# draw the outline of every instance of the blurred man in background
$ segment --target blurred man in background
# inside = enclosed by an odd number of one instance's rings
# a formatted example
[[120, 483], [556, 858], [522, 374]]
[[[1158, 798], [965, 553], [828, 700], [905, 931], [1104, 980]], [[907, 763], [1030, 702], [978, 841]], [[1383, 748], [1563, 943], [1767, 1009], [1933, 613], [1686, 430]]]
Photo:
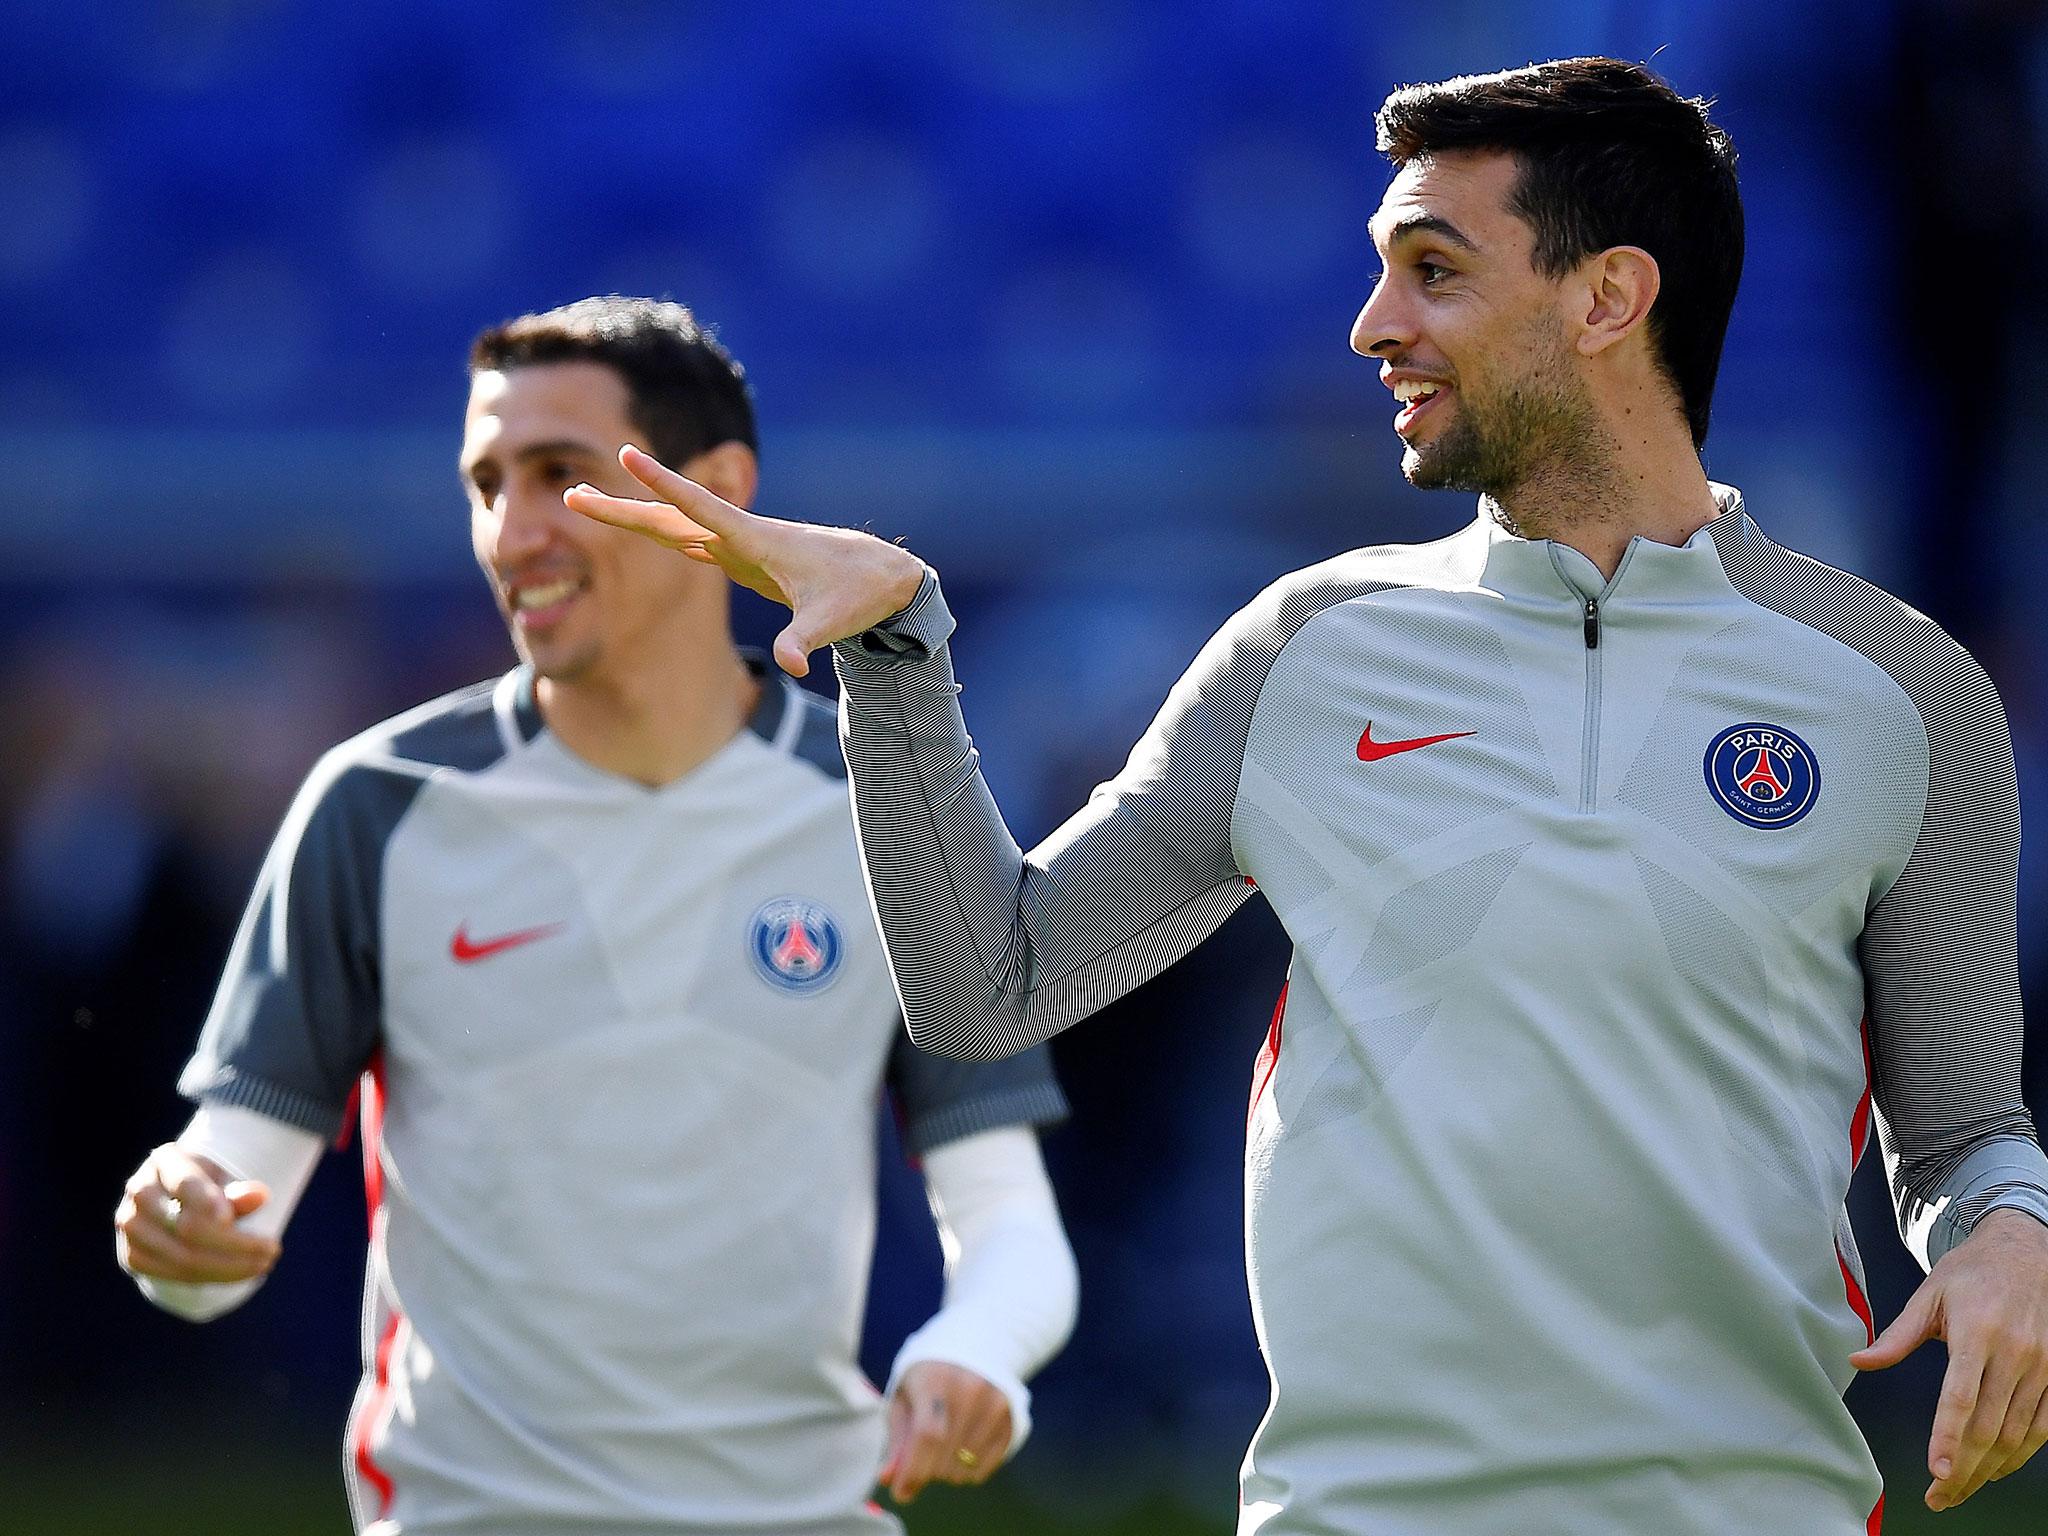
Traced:
[[[142, 1162], [116, 1212], [118, 1256], [155, 1302], [194, 1320], [220, 1315], [260, 1285], [305, 1182], [361, 1085], [371, 1220], [363, 1382], [349, 1431], [350, 1496], [358, 1528], [388, 1536], [451, 1532], [848, 1533], [896, 1528], [867, 1497], [878, 1476], [905, 1500], [931, 1482], [985, 1480], [1029, 1432], [1027, 1379], [1072, 1328], [1076, 1277], [1033, 1132], [1065, 1111], [1043, 1050], [993, 1067], [937, 1059], [905, 1039], [863, 889], [829, 705], [733, 647], [724, 577], [564, 509], [566, 486], [613, 475], [620, 443], [648, 440], [736, 504], [752, 499], [757, 474], [752, 406], [739, 366], [679, 305], [609, 297], [511, 321], [476, 341], [461, 462], [476, 549], [522, 661], [511, 674], [420, 707], [333, 750], [316, 767], [273, 846], [181, 1089], [200, 1106], [186, 1132]], [[899, 1353], [885, 1404], [854, 1363], [874, 1229], [875, 1103], [886, 1087], [924, 1169], [949, 1263], [944, 1307]]]
[[[1841, 1395], [1853, 1377], [1944, 1337], [1951, 1360], [1928, 1454], [1936, 1510], [2021, 1466], [2048, 1438], [2048, 1169], [2019, 1092], [2021, 1014], [2016, 959], [2017, 788], [2001, 704], [1980, 667], [1932, 622], [1884, 592], [1772, 543], [1699, 460], [1743, 254], [1733, 148], [1705, 111], [1636, 65], [1584, 58], [1399, 90], [1379, 112], [1380, 145], [1398, 168], [1372, 227], [1386, 269], [1354, 325], [1353, 349], [1381, 362], [1411, 483], [1480, 493], [1479, 517], [1438, 543], [1359, 550], [1283, 579], [1225, 626], [1182, 680], [1120, 776], [1028, 856], [1003, 826], [960, 716], [937, 577], [906, 552], [863, 535], [756, 517], [633, 451], [624, 460], [662, 504], [573, 489], [569, 504], [712, 561], [795, 610], [775, 653], [798, 676], [815, 646], [835, 642], [863, 855], [914, 1038], [984, 1059], [1042, 1041], [1176, 961], [1259, 888], [1290, 931], [1296, 960], [1255, 1079], [1247, 1174], [1251, 1293], [1274, 1396], [1243, 1468], [1243, 1533], [1862, 1536], [1881, 1523], [1881, 1481]], [[1932, 1273], [1885, 1335], [1875, 1339], [1842, 1204], [1875, 1112], [1907, 1242]]]

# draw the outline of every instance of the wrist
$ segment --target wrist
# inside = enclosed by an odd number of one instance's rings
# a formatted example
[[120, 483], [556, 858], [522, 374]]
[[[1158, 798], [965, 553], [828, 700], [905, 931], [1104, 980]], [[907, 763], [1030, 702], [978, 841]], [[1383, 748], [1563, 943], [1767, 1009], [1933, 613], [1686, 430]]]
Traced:
[[1986, 1211], [1973, 1226], [1971, 1236], [1990, 1235], [2002, 1236], [2009, 1233], [2012, 1237], [2025, 1241], [2048, 1244], [2048, 1224], [2031, 1210], [2013, 1205], [2000, 1205]]
[[899, 617], [912, 605], [922, 588], [927, 568], [921, 559], [899, 546], [889, 546], [898, 558], [891, 563], [895, 567], [885, 599], [890, 603], [889, 616], [883, 623]]

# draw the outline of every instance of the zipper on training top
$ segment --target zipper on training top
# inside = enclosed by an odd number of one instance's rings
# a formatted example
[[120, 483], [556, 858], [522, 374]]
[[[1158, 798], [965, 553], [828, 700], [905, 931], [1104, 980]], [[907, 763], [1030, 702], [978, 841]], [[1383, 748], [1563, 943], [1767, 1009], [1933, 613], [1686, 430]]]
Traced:
[[1601, 683], [1601, 654], [1599, 648], [1599, 611], [1597, 598], [1587, 598], [1584, 607], [1584, 636], [1587, 655], [1582, 754], [1582, 789], [1580, 810], [1583, 815], [1594, 812], [1597, 791], [1598, 735]]

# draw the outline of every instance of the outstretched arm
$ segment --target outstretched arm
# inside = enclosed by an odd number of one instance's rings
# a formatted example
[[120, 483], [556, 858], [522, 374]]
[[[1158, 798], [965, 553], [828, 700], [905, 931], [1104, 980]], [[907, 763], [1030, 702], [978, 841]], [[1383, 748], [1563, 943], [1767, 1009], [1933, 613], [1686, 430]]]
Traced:
[[1091, 1013], [1160, 972], [1206, 937], [1250, 894], [1231, 848], [1231, 820], [1253, 704], [1287, 630], [1270, 603], [1245, 610], [1195, 661], [1116, 780], [1099, 788], [1088, 805], [1027, 856], [1012, 838], [987, 788], [959, 709], [947, 642], [953, 625], [935, 576], [910, 554], [865, 534], [769, 519], [733, 507], [629, 447], [621, 460], [661, 501], [624, 501], [581, 486], [565, 494], [571, 508], [672, 545], [794, 609], [775, 651], [784, 666], [798, 672], [810, 647], [835, 642], [843, 696], [842, 728], [868, 882], [913, 1040], [935, 1052], [986, 1059], [1014, 1053]]

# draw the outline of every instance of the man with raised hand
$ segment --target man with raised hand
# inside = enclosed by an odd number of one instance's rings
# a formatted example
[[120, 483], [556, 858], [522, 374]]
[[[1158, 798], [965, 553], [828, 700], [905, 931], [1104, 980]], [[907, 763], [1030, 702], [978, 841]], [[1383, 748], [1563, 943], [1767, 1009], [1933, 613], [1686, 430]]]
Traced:
[[[775, 655], [799, 676], [811, 647], [834, 642], [863, 857], [914, 1039], [982, 1059], [1036, 1043], [1172, 964], [1258, 888], [1294, 938], [1294, 965], [1256, 1074], [1247, 1158], [1248, 1266], [1274, 1398], [1243, 1465], [1240, 1532], [1373, 1536], [1864, 1536], [1881, 1522], [1881, 1481], [1841, 1397], [1853, 1376], [1943, 1337], [1951, 1357], [1930, 1444], [1928, 1505], [1946, 1509], [2023, 1464], [2048, 1437], [2048, 1169], [2019, 1091], [2015, 773], [2000, 702], [1982, 670], [1930, 620], [1873, 586], [1776, 545], [1699, 460], [1744, 242], [1732, 147], [1705, 109], [1634, 64], [1582, 58], [1395, 91], [1378, 113], [1379, 143], [1397, 169], [1371, 227], [1384, 268], [1350, 338], [1394, 394], [1408, 480], [1480, 495], [1477, 518], [1434, 544], [1364, 548], [1277, 581], [1204, 648], [1116, 779], [1028, 855], [1005, 830], [960, 717], [937, 578], [909, 554], [863, 535], [753, 517], [637, 452], [623, 462], [658, 502], [573, 489], [570, 505], [713, 562], [795, 610]], [[1843, 1200], [1873, 1121], [1883, 1143], [1904, 1239], [1932, 1272], [1893, 1325], [1874, 1341]]]
[[[478, 338], [461, 457], [474, 546], [522, 661], [509, 675], [422, 706], [329, 752], [297, 799], [267, 862], [182, 1088], [200, 1107], [184, 1134], [143, 1161], [116, 1215], [119, 1258], [160, 1306], [203, 1320], [242, 1302], [276, 1260], [286, 1219], [362, 1079], [371, 1222], [363, 1382], [349, 1432], [348, 1486], [357, 1529], [379, 1535], [854, 1536], [899, 1528], [868, 1496], [878, 1477], [902, 1500], [934, 1481], [983, 1481], [1028, 1433], [1028, 1378], [1072, 1328], [1077, 1280], [1033, 1132], [1065, 1111], [1043, 1049], [998, 1065], [943, 1060], [907, 1040], [864, 892], [830, 706], [733, 647], [723, 576], [566, 511], [561, 492], [578, 481], [633, 488], [614, 458], [622, 441], [647, 440], [733, 506], [749, 502], [757, 478], [752, 403], [738, 364], [680, 305], [610, 297], [519, 318]], [[948, 1260], [944, 1307], [903, 1346], [883, 1400], [855, 1364], [875, 1224], [876, 1104], [886, 1089], [924, 1171]]]

